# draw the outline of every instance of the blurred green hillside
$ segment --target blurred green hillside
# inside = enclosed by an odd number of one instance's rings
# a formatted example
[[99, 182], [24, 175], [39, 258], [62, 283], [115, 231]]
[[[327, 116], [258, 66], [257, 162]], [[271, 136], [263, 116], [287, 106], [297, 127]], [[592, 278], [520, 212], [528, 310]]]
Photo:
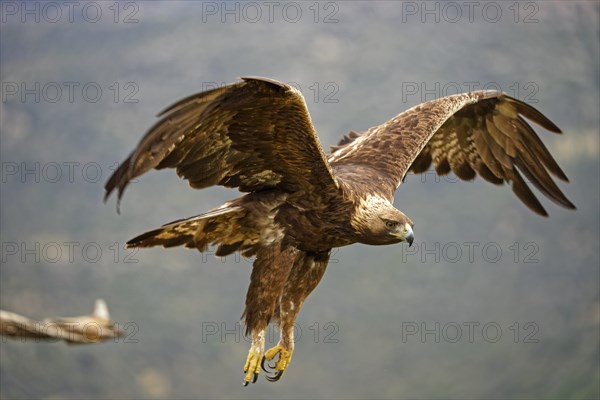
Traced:
[[[1, 166], [0, 218], [1, 226], [0, 307], [34, 318], [88, 313], [97, 297], [106, 299], [113, 318], [130, 333], [113, 343], [78, 347], [44, 343], [23, 343], [2, 339], [0, 346], [0, 398], [51, 398], [580, 398], [600, 397], [599, 143], [600, 9], [597, 2], [493, 2], [493, 6], [478, 5], [472, 13], [459, 1], [455, 10], [441, 2], [280, 2], [270, 18], [268, 2], [120, 2], [118, 16], [112, 2], [97, 2], [101, 15], [82, 14], [83, 3], [75, 8], [72, 23], [63, 5], [60, 18], [41, 3], [30, 2], [33, 14], [23, 14], [24, 3], [3, 1], [0, 28], [0, 146]], [[125, 242], [139, 233], [175, 219], [198, 214], [239, 194], [219, 187], [195, 192], [172, 171], [153, 171], [129, 187], [117, 215], [114, 198], [103, 204], [103, 185], [117, 163], [123, 161], [161, 110], [181, 97], [249, 75], [265, 76], [296, 84], [302, 90], [324, 148], [336, 143], [348, 130], [363, 131], [420, 102], [458, 91], [496, 87], [537, 107], [563, 130], [563, 136], [537, 130], [571, 181], [558, 184], [579, 209], [573, 213], [542, 199], [551, 217], [542, 219], [525, 208], [507, 186], [458, 182], [455, 177], [409, 176], [396, 194], [396, 203], [415, 223], [416, 247], [356, 245], [334, 251], [328, 272], [299, 315], [295, 357], [283, 380], [271, 385], [261, 376], [258, 384], [242, 389], [242, 368], [249, 345], [239, 324], [252, 262], [232, 256], [222, 259], [183, 249], [124, 250]]]

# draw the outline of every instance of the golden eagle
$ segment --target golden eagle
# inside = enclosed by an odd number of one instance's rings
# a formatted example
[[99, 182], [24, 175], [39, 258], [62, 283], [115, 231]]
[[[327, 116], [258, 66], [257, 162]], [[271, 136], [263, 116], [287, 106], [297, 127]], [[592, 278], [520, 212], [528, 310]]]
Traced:
[[[317, 286], [325, 271], [332, 248], [358, 243], [381, 245], [413, 241], [413, 221], [393, 206], [394, 194], [408, 172], [422, 173], [433, 164], [439, 175], [453, 172], [462, 180], [472, 180], [477, 175], [494, 184], [511, 183], [513, 191], [523, 203], [539, 215], [548, 215], [524, 180], [522, 174], [547, 197], [565, 208], [575, 208], [556, 185], [549, 174], [568, 182], [563, 172], [525, 118], [552, 132], [560, 133], [559, 128], [533, 107], [497, 91], [478, 91], [448, 96], [420, 104], [361, 134], [352, 132], [326, 154], [321, 148], [302, 94], [291, 86], [266, 78], [244, 77], [240, 82], [189, 96], [163, 111], [158, 121], [106, 183], [106, 198], [116, 189], [120, 200], [129, 181], [152, 169], [174, 168], [196, 190], [218, 184], [247, 193], [204, 214], [172, 222], [130, 240], [129, 247], [180, 246], [206, 251], [208, 245], [217, 246], [216, 255], [223, 256], [239, 251], [245, 256], [255, 256], [243, 317], [252, 342], [244, 369], [244, 385], [256, 381], [262, 365], [278, 356], [270, 381], [279, 379], [289, 365], [294, 347], [293, 329], [295, 320], [307, 296]], [[278, 344], [265, 352], [265, 331], [270, 321], [278, 321], [281, 336]]]

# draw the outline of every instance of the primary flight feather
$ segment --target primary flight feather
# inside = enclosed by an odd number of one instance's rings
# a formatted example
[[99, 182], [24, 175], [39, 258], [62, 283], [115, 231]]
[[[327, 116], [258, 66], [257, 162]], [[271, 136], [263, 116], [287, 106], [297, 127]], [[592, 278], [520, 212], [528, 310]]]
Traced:
[[[511, 183], [513, 191], [525, 205], [538, 214], [548, 215], [521, 175], [544, 195], [559, 205], [569, 209], [575, 208], [558, 187], [550, 175], [567, 182], [566, 176], [527, 121], [531, 121], [552, 132], [560, 133], [560, 129], [533, 107], [497, 91], [479, 91], [449, 96], [420, 104], [361, 134], [352, 131], [326, 154], [320, 145], [303, 96], [291, 86], [266, 78], [246, 77], [240, 82], [190, 96], [167, 108], [135, 149], [106, 183], [106, 199], [116, 189], [119, 202], [129, 181], [152, 169], [172, 168], [194, 188], [199, 189], [214, 185], [237, 188], [246, 194], [204, 214], [170, 223], [128, 241], [130, 247], [183, 246], [203, 251], [209, 246], [217, 246], [216, 255], [223, 256], [238, 251], [247, 256], [255, 256], [244, 312], [244, 321], [253, 341], [244, 367], [244, 385], [256, 381], [261, 365], [278, 357], [269, 380], [278, 380], [289, 365], [294, 347], [294, 322], [305, 299], [318, 284], [325, 271], [332, 248], [358, 243], [381, 245], [414, 241], [413, 222], [393, 205], [394, 193], [408, 172], [420, 173], [429, 169], [432, 163], [440, 176], [453, 171], [461, 180], [472, 180], [477, 175], [494, 184]], [[278, 345], [265, 352], [265, 331], [270, 321], [278, 321], [281, 335]]]

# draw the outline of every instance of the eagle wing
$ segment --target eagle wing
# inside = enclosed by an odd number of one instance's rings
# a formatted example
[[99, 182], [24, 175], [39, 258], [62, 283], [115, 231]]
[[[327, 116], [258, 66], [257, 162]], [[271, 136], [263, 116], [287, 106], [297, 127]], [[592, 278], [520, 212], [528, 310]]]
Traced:
[[268, 188], [277, 188], [297, 195], [291, 200], [315, 206], [316, 202], [323, 199], [326, 193], [338, 193], [339, 186], [330, 168], [315, 132], [302, 94], [294, 88], [279, 82], [263, 78], [244, 77], [241, 82], [196, 94], [181, 100], [159, 114], [160, 119], [141, 140], [137, 147], [112, 175], [105, 185], [105, 201], [113, 191], [117, 189], [119, 201], [130, 181], [152, 169], [175, 168], [178, 175], [186, 179], [193, 188], [199, 189], [214, 185], [239, 188], [243, 193]]
[[552, 132], [561, 133], [560, 129], [536, 109], [499, 91], [477, 91], [444, 97], [417, 105], [383, 124], [372, 128], [360, 135], [352, 132], [339, 143], [327, 157], [334, 170], [349, 165], [362, 167], [378, 184], [377, 190], [390, 200], [408, 171], [419, 173], [427, 171], [433, 162], [437, 174], [444, 175], [452, 171], [462, 180], [473, 180], [477, 174], [493, 184], [512, 183], [513, 192], [534, 212], [546, 216], [546, 212], [523, 178], [521, 173], [547, 197], [563, 207], [571, 209], [575, 208], [553, 181], [550, 174], [564, 181], [569, 181], [566, 176], [535, 132], [523, 117], [527, 118]]

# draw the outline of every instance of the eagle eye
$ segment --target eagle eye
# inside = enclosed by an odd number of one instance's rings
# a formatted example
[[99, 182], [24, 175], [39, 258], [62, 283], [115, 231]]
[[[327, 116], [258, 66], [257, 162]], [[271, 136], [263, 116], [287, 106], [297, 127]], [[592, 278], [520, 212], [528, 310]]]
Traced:
[[385, 225], [387, 226], [385, 227], [392, 229], [390, 228], [394, 228], [397, 224], [396, 222], [390, 221], [386, 221]]

